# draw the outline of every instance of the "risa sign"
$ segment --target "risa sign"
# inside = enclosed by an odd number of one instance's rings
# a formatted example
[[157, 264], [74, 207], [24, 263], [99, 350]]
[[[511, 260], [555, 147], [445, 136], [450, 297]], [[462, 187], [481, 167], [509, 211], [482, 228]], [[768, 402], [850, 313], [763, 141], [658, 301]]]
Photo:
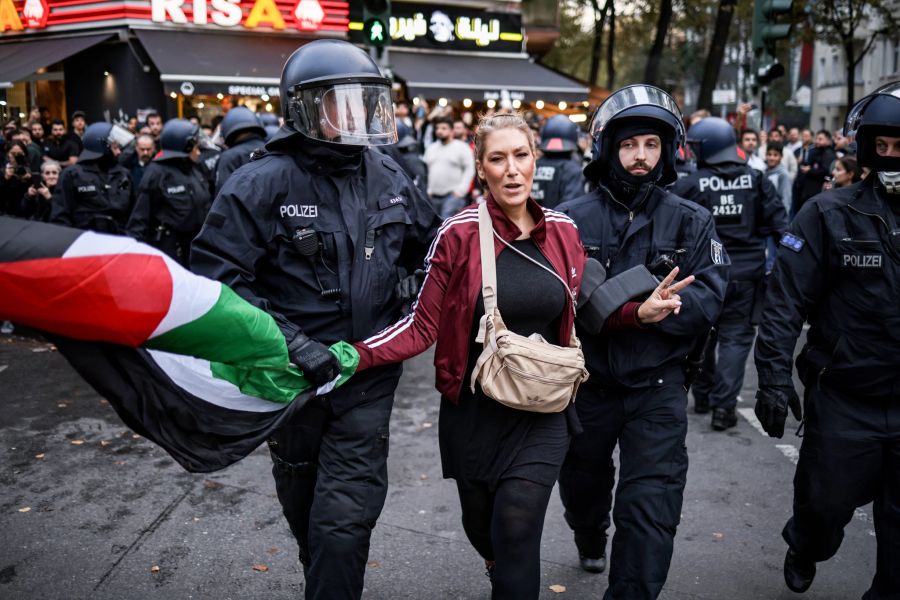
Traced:
[[[241, 0], [151, 0], [151, 20], [155, 22], [172, 22], [182, 24], [192, 23], [196, 25], [206, 25], [210, 23], [223, 27], [235, 27], [241, 25], [248, 29], [255, 29], [259, 27], [270, 27], [277, 30], [284, 30], [288, 25], [285, 17], [274, 0], [255, 0], [245, 18]], [[305, 31], [314, 31], [319, 29], [326, 17], [323, 7], [317, 0], [299, 0], [291, 13], [296, 28]], [[185, 9], [189, 9], [190, 17]]]

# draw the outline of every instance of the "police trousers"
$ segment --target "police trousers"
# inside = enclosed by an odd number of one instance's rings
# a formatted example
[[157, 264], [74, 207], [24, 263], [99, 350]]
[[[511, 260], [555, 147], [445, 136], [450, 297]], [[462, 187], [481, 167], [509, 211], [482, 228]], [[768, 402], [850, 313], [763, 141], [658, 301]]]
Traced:
[[845, 527], [850, 521], [856, 508], [874, 501], [874, 524], [877, 546], [876, 572], [872, 585], [863, 597], [867, 600], [900, 598], [900, 401], [897, 397], [863, 398], [814, 385], [807, 389], [805, 400], [805, 434], [802, 441], [799, 461], [794, 480], [793, 516], [787, 523], [782, 534], [789, 546], [799, 553], [815, 561], [826, 561], [836, 553], [842, 541]]
[[615, 492], [613, 519], [616, 529], [611, 548], [609, 582], [604, 600], [623, 599], [629, 600], [657, 598], [666, 580], [672, 554], [676, 529], [679, 522], [687, 473], [688, 459], [685, 441], [687, 431], [686, 394], [680, 381], [667, 382], [661, 386], [636, 389], [604, 389], [589, 379], [580, 389], [575, 406], [584, 431], [573, 439], [561, 471], [559, 485], [567, 522], [578, 537], [603, 532], [607, 524], [614, 474], [611, 464], [614, 447], [619, 444], [619, 482]]
[[357, 599], [361, 596], [371, 534], [385, 502], [387, 490], [387, 462], [389, 439], [389, 422], [393, 401], [394, 381], [388, 392], [368, 395], [366, 401], [336, 415], [328, 398], [347, 392], [344, 386], [325, 396], [313, 400], [294, 415], [269, 441], [277, 494], [287, 521], [299, 547], [299, 555], [306, 579], [305, 596], [307, 600], [338, 599]]
[[751, 315], [759, 283], [752, 281], [733, 281], [728, 283], [723, 309], [716, 325], [717, 333], [716, 343], [707, 350], [702, 372], [693, 385], [692, 391], [695, 399], [706, 397], [711, 408], [734, 409], [743, 384], [746, 364], [755, 336], [755, 330], [751, 322]]

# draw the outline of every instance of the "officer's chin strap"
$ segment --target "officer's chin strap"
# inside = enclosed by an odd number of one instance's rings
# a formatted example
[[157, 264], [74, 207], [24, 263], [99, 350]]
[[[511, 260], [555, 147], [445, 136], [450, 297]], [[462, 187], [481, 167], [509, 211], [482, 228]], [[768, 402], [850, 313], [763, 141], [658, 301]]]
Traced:
[[887, 193], [893, 195], [900, 194], [900, 171], [878, 171], [878, 177], [885, 189]]

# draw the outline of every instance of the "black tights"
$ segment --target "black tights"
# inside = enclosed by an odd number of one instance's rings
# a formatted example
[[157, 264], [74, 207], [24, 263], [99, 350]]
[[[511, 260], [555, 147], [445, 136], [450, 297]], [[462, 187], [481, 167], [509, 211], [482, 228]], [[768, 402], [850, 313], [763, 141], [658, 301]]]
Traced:
[[500, 481], [496, 491], [492, 492], [486, 486], [457, 483], [461, 505], [463, 527], [470, 542], [484, 559], [496, 561], [493, 576], [492, 600], [538, 598], [540, 591], [540, 545], [544, 519], [552, 487], [521, 479], [514, 478]]

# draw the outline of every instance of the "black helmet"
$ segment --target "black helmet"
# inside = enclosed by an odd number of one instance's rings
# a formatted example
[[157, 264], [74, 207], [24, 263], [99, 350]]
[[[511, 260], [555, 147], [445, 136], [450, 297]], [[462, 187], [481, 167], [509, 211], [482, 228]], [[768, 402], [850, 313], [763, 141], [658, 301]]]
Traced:
[[164, 160], [175, 158], [188, 157], [193, 148], [199, 143], [200, 135], [200, 126], [185, 119], [173, 119], [166, 122], [160, 135], [161, 152], [154, 160]]
[[735, 129], [725, 120], [717, 117], [707, 117], [692, 125], [687, 133], [687, 143], [700, 165], [715, 165], [727, 163], [745, 164], [748, 159], [747, 155], [743, 150], [738, 148]]
[[275, 126], [277, 130], [279, 126], [279, 117], [273, 113], [269, 112], [264, 112], [258, 114], [259, 121], [264, 127]]
[[857, 159], [859, 166], [866, 167], [879, 172], [900, 172], [900, 158], [881, 156], [877, 154], [875, 146], [876, 136], [881, 135], [900, 138], [900, 82], [895, 82], [882, 87], [856, 103], [848, 114], [844, 127], [844, 136], [855, 136], [857, 147]]
[[79, 156], [79, 161], [87, 161], [96, 160], [104, 156], [112, 156], [114, 145], [123, 148], [129, 145], [134, 139], [134, 135], [119, 126], [104, 122], [97, 122], [91, 124], [86, 128], [82, 139], [83, 149]]
[[391, 144], [397, 141], [391, 94], [391, 81], [382, 75], [377, 65], [365, 51], [345, 41], [321, 39], [302, 46], [289, 57], [282, 72], [280, 87], [283, 115], [286, 127], [307, 137], [321, 142], [338, 145], [362, 146]]
[[653, 86], [642, 84], [637, 84], [622, 88], [611, 95], [599, 106], [591, 122], [590, 132], [593, 139], [592, 150], [592, 161], [584, 170], [585, 176], [592, 181], [598, 181], [603, 173], [608, 170], [608, 160], [615, 152], [614, 143], [617, 130], [624, 127], [645, 125], [659, 131], [663, 139], [662, 168], [659, 179], [655, 183], [668, 186], [679, 178], [675, 169], [675, 156], [678, 148], [684, 140], [684, 128], [681, 111], [673, 98], [666, 92]]
[[577, 148], [578, 135], [578, 127], [567, 117], [563, 115], [556, 115], [547, 120], [540, 132], [540, 140], [541, 138], [540, 150], [546, 153], [569, 153], [573, 151]]
[[231, 109], [224, 117], [220, 125], [220, 132], [226, 146], [233, 146], [238, 133], [249, 131], [255, 132], [261, 136], [265, 136], [265, 131], [263, 126], [255, 113], [245, 106], [239, 106]]

